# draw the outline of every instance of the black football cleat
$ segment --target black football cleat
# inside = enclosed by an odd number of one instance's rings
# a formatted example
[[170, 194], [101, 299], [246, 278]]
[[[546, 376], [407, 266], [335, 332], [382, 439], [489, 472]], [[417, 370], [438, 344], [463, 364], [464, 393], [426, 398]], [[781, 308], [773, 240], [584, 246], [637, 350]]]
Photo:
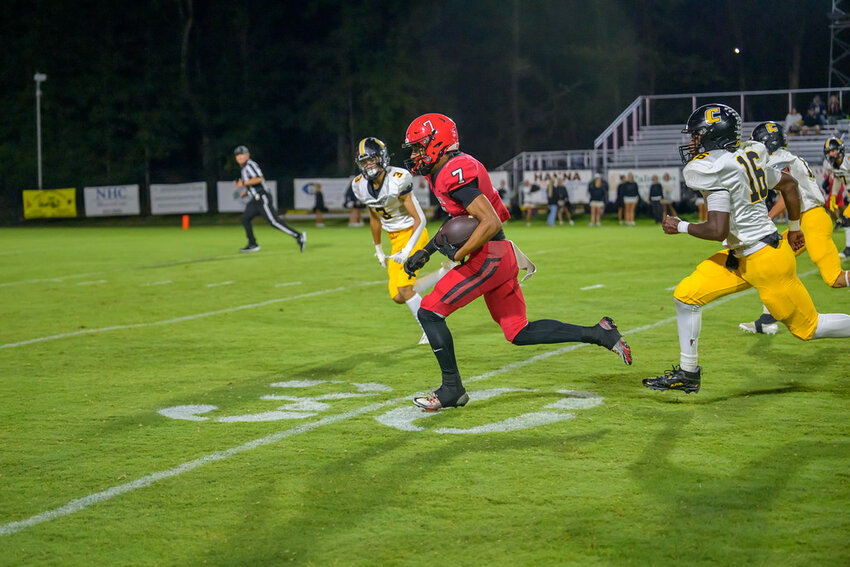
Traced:
[[469, 396], [465, 391], [452, 402], [441, 403], [436, 391], [424, 397], [417, 397], [413, 398], [413, 403], [417, 406], [428, 411], [435, 411], [446, 408], [455, 407], [461, 407], [466, 405], [469, 400]]
[[296, 238], [296, 242], [300, 248], [300, 252], [304, 252], [306, 245], [307, 236], [306, 238], [306, 232], [301, 232]]
[[250, 245], [250, 244], [240, 249], [241, 254], [242, 253], [251, 253], [260, 251], [260, 246], [255, 244], [256, 245]]
[[661, 376], [650, 378], [646, 378], [642, 382], [645, 387], [656, 390], [679, 390], [688, 393], [698, 393], [701, 382], [700, 378], [701, 372], [701, 367], [697, 366], [696, 370], [692, 372], [682, 370], [680, 366], [675, 365]]
[[602, 345], [619, 355], [623, 362], [627, 365], [631, 365], [632, 361], [631, 350], [629, 346], [622, 337], [617, 328], [612, 318], [606, 316], [602, 318], [598, 324], [605, 332], [605, 336]]

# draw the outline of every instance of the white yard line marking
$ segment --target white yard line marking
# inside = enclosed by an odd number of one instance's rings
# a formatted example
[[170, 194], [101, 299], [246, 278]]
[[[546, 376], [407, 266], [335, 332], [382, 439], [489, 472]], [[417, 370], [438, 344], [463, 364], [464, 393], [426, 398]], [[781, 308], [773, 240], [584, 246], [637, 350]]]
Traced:
[[225, 281], [223, 282], [207, 284], [206, 283], [206, 287], [210, 288], [215, 287], [230, 285], [231, 285], [235, 282], [232, 281]]
[[94, 281], [79, 282], [74, 285], [80, 286], [95, 285], [97, 285], [107, 283], [107, 280], [96, 280]]
[[603, 284], [595, 284], [597, 285], [593, 285], [580, 288], [580, 290], [584, 291], [585, 290], [589, 290], [603, 288], [606, 286]]
[[[77, 336], [119, 330], [160, 326], [194, 320], [212, 316], [265, 306], [279, 303], [342, 291], [349, 288], [339, 287], [288, 297], [274, 299], [252, 304], [248, 304], [230, 308], [180, 317], [171, 319], [143, 323], [119, 325], [92, 329], [87, 329], [71, 332], [0, 345], [0, 349], [11, 348], [37, 343]], [[365, 283], [357, 286], [369, 285]]]
[[[0, 536], [11, 535], [27, 528], [77, 512], [120, 495], [151, 485], [161, 480], [177, 476], [213, 462], [222, 461], [246, 451], [274, 443], [286, 438], [313, 430], [401, 402], [409, 400], [412, 396], [405, 396], [367, 406], [269, 435], [226, 450], [215, 452], [182, 464], [174, 468], [145, 476], [135, 481], [123, 484], [71, 501], [60, 507], [40, 513], [23, 520], [0, 525]], [[586, 343], [578, 343], [507, 365], [500, 368], [465, 380], [465, 382], [476, 382], [514, 370], [544, 359], [588, 346]], [[653, 323], [632, 329], [622, 334], [627, 335], [657, 327], [675, 321], [677, 317], [673, 316]], [[751, 289], [716, 300], [703, 308], [708, 309], [746, 295], [753, 294], [755, 290]], [[815, 272], [814, 270], [799, 276], [803, 277]], [[418, 391], [414, 396], [424, 394]], [[343, 288], [328, 291], [336, 291]]]
[[39, 278], [31, 279], [0, 283], [0, 287], [6, 287], [10, 286], [45, 282], [56, 283], [62, 282], [68, 279], [73, 279], [93, 276], [102, 274], [106, 272], [93, 272], [91, 273], [87, 273], [51, 278]]
[[296, 285], [301, 285], [302, 282], [298, 281], [296, 282], [287, 282], [275, 284], [274, 288], [275, 287], [282, 287]]
[[164, 281], [151, 282], [143, 284], [141, 285], [144, 286], [153, 286], [171, 284], [173, 280], [162, 280]]

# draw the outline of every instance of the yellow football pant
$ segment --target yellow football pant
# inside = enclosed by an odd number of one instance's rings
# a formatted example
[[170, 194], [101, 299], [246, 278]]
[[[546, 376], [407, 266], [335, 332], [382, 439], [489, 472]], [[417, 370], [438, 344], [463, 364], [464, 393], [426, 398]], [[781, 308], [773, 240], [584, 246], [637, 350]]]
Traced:
[[[828, 286], [832, 286], [843, 273], [837, 248], [832, 238], [833, 228], [833, 222], [829, 215], [823, 207], [817, 207], [804, 212], [801, 216], [801, 229], [804, 234], [806, 245], [794, 254], [798, 256], [804, 251], [808, 251], [809, 256], [818, 268], [823, 280]], [[783, 240], [787, 239], [788, 229], [783, 234]], [[850, 206], [845, 211], [850, 211]]]
[[739, 259], [739, 267], [734, 273], [724, 267], [728, 251], [718, 252], [698, 265], [695, 271], [679, 283], [674, 292], [674, 297], [683, 303], [702, 306], [720, 297], [755, 287], [763, 303], [775, 318], [785, 324], [793, 335], [804, 340], [811, 340], [818, 325], [818, 314], [809, 294], [797, 276], [795, 255], [784, 238], [778, 248], [767, 246], [748, 256]]
[[[387, 258], [387, 269], [389, 278], [388, 289], [391, 298], [395, 298], [400, 287], [412, 286], [416, 281], [415, 277], [410, 279], [403, 268], [403, 264], [398, 264], [389, 257], [402, 250], [409, 240], [413, 232], [413, 227], [399, 231], [388, 233], [391, 245], [391, 251]], [[411, 255], [418, 250], [423, 248], [429, 242], [427, 228], [423, 228], [422, 234], [413, 249]]]

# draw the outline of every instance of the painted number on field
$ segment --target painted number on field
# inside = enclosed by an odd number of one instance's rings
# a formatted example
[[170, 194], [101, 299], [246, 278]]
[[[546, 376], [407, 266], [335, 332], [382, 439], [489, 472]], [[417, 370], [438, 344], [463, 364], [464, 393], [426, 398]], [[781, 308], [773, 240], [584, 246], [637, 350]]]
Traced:
[[[431, 429], [435, 434], [475, 434], [513, 431], [545, 425], [574, 418], [572, 411], [588, 409], [600, 405], [604, 398], [593, 393], [569, 390], [558, 390], [557, 393], [565, 397], [543, 407], [541, 411], [532, 412], [490, 423], [467, 428], [439, 428]], [[391, 410], [375, 419], [385, 425], [405, 431], [426, 431], [424, 427], [414, 425], [414, 421], [445, 415], [441, 412], [426, 412], [416, 407], [408, 406]], [[537, 390], [505, 388], [492, 389], [470, 392], [471, 398], [470, 404], [486, 400], [509, 392], [536, 392]]]
[[365, 397], [378, 395], [379, 393], [392, 391], [391, 387], [375, 383], [346, 383], [341, 381], [305, 380], [272, 383], [270, 387], [292, 389], [308, 388], [326, 383], [335, 384], [346, 384], [355, 388], [356, 392], [341, 392], [308, 397], [276, 394], [261, 396], [260, 400], [287, 401], [272, 411], [238, 415], [210, 417], [203, 415], [220, 409], [213, 405], [190, 405], [176, 406], [159, 410], [159, 414], [174, 419], [192, 421], [239, 422], [252, 422], [305, 419], [331, 408], [327, 400]]
[[[212, 405], [182, 405], [162, 409], [157, 412], [167, 418], [189, 421], [209, 421], [221, 423], [257, 422], [307, 419], [332, 408], [330, 401], [341, 399], [369, 397], [392, 391], [391, 387], [376, 383], [349, 383], [341, 381], [304, 380], [271, 383], [271, 387], [292, 390], [309, 388], [323, 384], [343, 384], [356, 390], [309, 396], [299, 396], [288, 394], [272, 394], [261, 396], [259, 400], [287, 402], [273, 410], [239, 415], [206, 415], [217, 411], [219, 407]], [[544, 406], [540, 410], [493, 422], [465, 428], [437, 427], [428, 428], [415, 424], [415, 422], [448, 414], [444, 411], [430, 413], [411, 405], [394, 409], [374, 418], [381, 424], [401, 430], [413, 432], [428, 431], [439, 434], [470, 434], [506, 432], [535, 427], [576, 418], [575, 411], [588, 409], [602, 404], [603, 398], [595, 393], [572, 390], [556, 390], [562, 399]], [[494, 389], [470, 391], [471, 404], [488, 400], [507, 393], [518, 392], [538, 392], [534, 389], [494, 388]]]

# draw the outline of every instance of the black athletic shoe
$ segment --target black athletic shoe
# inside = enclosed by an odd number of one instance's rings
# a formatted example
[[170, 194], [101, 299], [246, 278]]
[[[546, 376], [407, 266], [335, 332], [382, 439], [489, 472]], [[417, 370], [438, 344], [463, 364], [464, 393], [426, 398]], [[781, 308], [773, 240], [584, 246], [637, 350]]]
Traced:
[[694, 372], [683, 371], [679, 366], [675, 365], [661, 376], [651, 378], [647, 378], [642, 381], [643, 385], [648, 388], [658, 390], [680, 390], [686, 393], [697, 393], [700, 388], [700, 380], [701, 368], [699, 365]]
[[605, 332], [605, 337], [603, 340], [603, 346], [614, 352], [620, 356], [623, 362], [627, 365], [631, 365], [632, 361], [631, 350], [628, 344], [624, 341], [615, 324], [612, 318], [606, 316], [602, 318], [598, 324]]
[[301, 232], [297, 238], [296, 236], [296, 241], [300, 248], [300, 252], [302, 252], [303, 253], [306, 246], [306, 232]]
[[260, 250], [260, 246], [255, 244], [256, 245], [249, 245], [240, 249], [240, 252], [245, 253], [249, 253], [256, 252]]

